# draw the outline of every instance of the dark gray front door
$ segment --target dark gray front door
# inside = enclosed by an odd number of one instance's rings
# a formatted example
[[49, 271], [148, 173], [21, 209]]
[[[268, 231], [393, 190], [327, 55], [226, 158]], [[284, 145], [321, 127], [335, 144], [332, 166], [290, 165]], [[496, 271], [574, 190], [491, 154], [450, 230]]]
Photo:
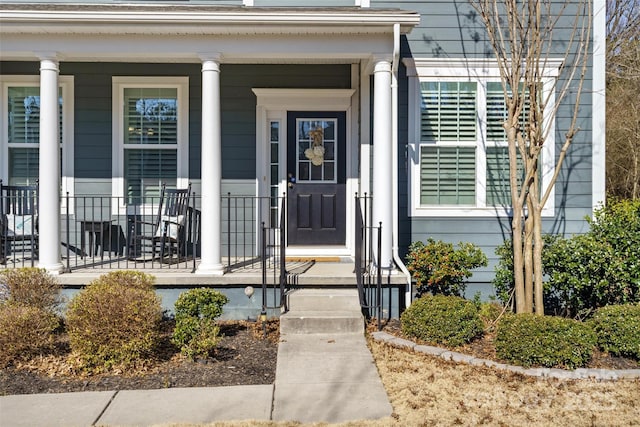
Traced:
[[346, 112], [288, 112], [287, 121], [287, 170], [289, 179], [288, 192], [288, 245], [345, 245], [346, 220], [345, 214], [346, 202], [345, 186], [346, 178]]

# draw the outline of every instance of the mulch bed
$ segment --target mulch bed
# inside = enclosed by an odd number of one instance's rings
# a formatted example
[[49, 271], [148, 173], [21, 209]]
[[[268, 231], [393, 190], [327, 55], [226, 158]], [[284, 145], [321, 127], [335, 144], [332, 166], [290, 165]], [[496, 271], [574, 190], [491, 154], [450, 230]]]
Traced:
[[133, 369], [90, 375], [73, 368], [73, 364], [69, 362], [69, 346], [63, 333], [58, 337], [55, 354], [44, 357], [39, 357], [23, 363], [0, 370], [0, 395], [139, 389], [148, 389], [268, 384], [272, 384], [275, 379], [279, 324], [277, 320], [269, 320], [266, 325], [266, 338], [261, 324], [247, 321], [220, 321], [221, 331], [224, 337], [212, 357], [202, 360], [190, 361], [180, 355], [178, 349], [169, 342], [173, 325], [168, 320], [163, 323], [163, 333], [162, 340], [154, 359]]
[[[488, 332], [481, 337], [464, 346], [458, 347], [449, 347], [448, 349], [473, 356], [479, 358], [492, 360], [503, 363], [508, 363], [498, 358], [496, 354], [494, 342], [495, 334]], [[593, 353], [591, 361], [585, 368], [598, 369], [640, 369], [640, 362], [627, 358], [614, 356], [596, 349]], [[383, 323], [382, 330], [392, 335], [421, 344], [429, 345], [429, 343], [406, 336], [402, 333], [399, 319], [389, 319]], [[377, 324], [371, 323], [368, 328], [370, 331], [377, 330]], [[441, 348], [447, 346], [437, 345]]]

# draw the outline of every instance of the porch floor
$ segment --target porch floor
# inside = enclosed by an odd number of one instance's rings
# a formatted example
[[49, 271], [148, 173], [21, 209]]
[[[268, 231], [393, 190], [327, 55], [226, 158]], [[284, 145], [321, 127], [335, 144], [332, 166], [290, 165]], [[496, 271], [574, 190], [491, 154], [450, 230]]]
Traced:
[[[73, 257], [70, 264], [71, 272], [63, 273], [58, 276], [58, 281], [65, 286], [83, 286], [101, 275], [117, 270], [138, 270], [155, 276], [157, 286], [162, 287], [204, 285], [220, 285], [237, 286], [262, 284], [262, 264], [260, 260], [247, 261], [242, 265], [230, 268], [222, 275], [199, 274], [193, 272], [193, 260], [184, 261], [178, 264], [132, 261], [125, 258], [106, 258], [102, 260], [95, 258], [95, 262], [89, 262]], [[304, 260], [287, 261], [288, 283], [294, 286], [357, 286], [354, 261], [349, 258], [342, 258], [338, 261], [326, 261]], [[399, 285], [406, 284], [406, 276], [399, 271], [382, 277], [383, 284]], [[270, 263], [267, 266], [267, 275], [266, 282], [270, 285], [278, 282], [280, 269], [278, 264]], [[6, 267], [15, 268], [23, 266], [22, 259], [18, 264], [8, 260]], [[24, 266], [31, 266], [30, 260], [24, 260]], [[196, 269], [200, 260], [195, 260]], [[66, 259], [62, 262], [66, 267]], [[225, 265], [229, 264], [223, 259]]]

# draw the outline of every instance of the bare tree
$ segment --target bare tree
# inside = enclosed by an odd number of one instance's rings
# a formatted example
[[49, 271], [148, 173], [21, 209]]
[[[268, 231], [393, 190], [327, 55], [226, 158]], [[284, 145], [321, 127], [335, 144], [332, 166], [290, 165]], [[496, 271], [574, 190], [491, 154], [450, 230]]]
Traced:
[[[469, 0], [479, 14], [487, 31], [488, 39], [499, 68], [505, 100], [506, 118], [503, 125], [506, 131], [508, 144], [511, 197], [513, 213], [512, 223], [515, 299], [516, 312], [533, 312], [544, 314], [542, 271], [542, 211], [550, 196], [568, 151], [579, 129], [577, 125], [580, 99], [588, 66], [592, 19], [591, 0]], [[564, 136], [549, 184], [543, 188], [541, 184], [540, 157], [544, 146], [556, 130], [549, 127], [550, 119], [556, 116], [561, 106], [566, 109], [571, 104], [570, 120], [563, 130]], [[560, 62], [557, 78], [549, 78], [548, 70]], [[519, 171], [519, 160], [523, 170]]]
[[635, 199], [640, 198], [640, 30], [640, 0], [608, 0], [607, 5], [607, 193], [612, 196]]

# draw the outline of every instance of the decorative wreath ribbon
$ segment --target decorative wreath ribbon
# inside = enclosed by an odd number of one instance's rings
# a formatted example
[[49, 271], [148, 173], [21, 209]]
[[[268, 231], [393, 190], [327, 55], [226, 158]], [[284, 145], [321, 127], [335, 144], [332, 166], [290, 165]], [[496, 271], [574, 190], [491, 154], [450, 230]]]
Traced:
[[311, 147], [306, 149], [304, 153], [306, 158], [310, 160], [313, 165], [318, 166], [322, 165], [324, 160], [324, 156], [325, 150], [322, 144], [323, 136], [323, 130], [321, 127], [317, 127], [313, 130], [309, 131], [309, 134], [313, 142]]

